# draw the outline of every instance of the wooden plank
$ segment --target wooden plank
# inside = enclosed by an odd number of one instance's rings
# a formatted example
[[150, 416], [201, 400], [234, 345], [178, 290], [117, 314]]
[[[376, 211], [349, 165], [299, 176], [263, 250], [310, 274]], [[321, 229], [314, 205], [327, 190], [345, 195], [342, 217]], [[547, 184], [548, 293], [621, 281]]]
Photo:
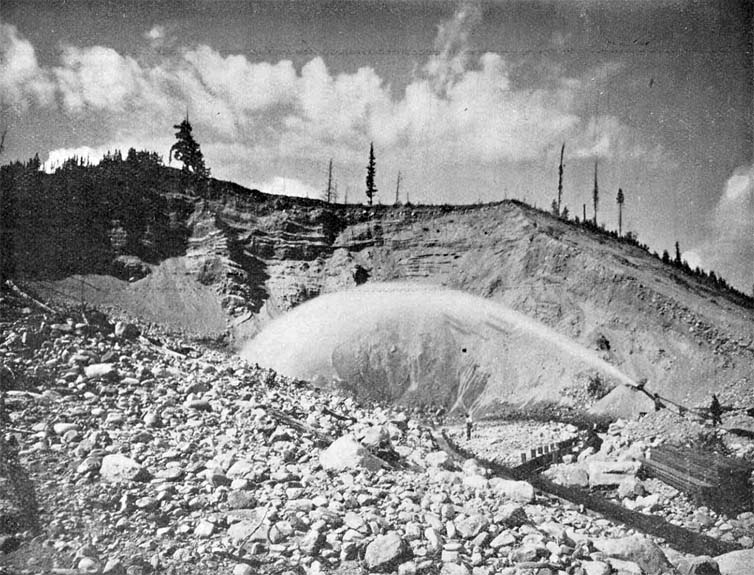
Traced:
[[751, 488], [747, 479], [742, 481], [733, 481], [711, 482], [672, 466], [665, 463], [650, 459], [641, 461], [642, 467], [648, 475], [655, 477], [692, 497], [697, 504], [703, 504], [718, 511], [735, 512], [751, 508]]
[[729, 466], [717, 465], [713, 462], [706, 464], [683, 456], [679, 454], [667, 453], [658, 453], [652, 452], [649, 458], [655, 461], [660, 461], [676, 468], [689, 470], [689, 472], [702, 473], [709, 475], [726, 475], [743, 474], [748, 475], [747, 470]]
[[651, 448], [652, 458], [656, 455], [665, 458], [677, 460], [681, 460], [695, 467], [707, 469], [722, 469], [744, 473], [751, 473], [754, 468], [750, 463], [740, 459], [722, 456], [713, 452], [706, 452], [695, 450], [680, 448], [661, 447]]
[[684, 473], [664, 463], [649, 459], [640, 460], [642, 466], [652, 473], [661, 473], [666, 476], [671, 477], [675, 480], [681, 482], [702, 487], [714, 487], [714, 484], [692, 475]]

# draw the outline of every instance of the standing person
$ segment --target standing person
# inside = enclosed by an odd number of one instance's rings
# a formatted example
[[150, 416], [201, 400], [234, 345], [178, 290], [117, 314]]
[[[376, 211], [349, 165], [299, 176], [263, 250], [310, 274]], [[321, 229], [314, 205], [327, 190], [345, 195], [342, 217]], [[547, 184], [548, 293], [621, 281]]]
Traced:
[[717, 426], [718, 424], [722, 424], [721, 416], [722, 412], [722, 408], [716, 395], [717, 394], [713, 394], [711, 403], [709, 409], [711, 414], [712, 420], [712, 425]]
[[470, 411], [467, 412], [465, 423], [466, 425], [466, 437], [467, 441], [471, 439], [471, 437], [473, 426], [473, 422], [472, 415]]

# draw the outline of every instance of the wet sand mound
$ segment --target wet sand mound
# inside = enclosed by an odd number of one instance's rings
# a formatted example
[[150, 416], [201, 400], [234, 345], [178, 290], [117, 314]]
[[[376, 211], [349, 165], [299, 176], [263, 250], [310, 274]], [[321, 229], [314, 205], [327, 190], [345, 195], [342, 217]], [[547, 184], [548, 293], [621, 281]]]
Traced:
[[357, 288], [315, 298], [274, 321], [246, 346], [242, 353], [246, 359], [293, 377], [326, 383], [335, 380], [361, 397], [412, 404], [443, 405], [453, 408], [478, 408], [497, 401], [520, 405], [538, 401], [572, 403], [572, 394], [563, 393], [582, 384], [594, 371], [611, 384], [630, 383], [629, 379], [588, 350], [529, 317], [486, 299], [461, 292], [423, 284], [397, 283], [373, 283]]

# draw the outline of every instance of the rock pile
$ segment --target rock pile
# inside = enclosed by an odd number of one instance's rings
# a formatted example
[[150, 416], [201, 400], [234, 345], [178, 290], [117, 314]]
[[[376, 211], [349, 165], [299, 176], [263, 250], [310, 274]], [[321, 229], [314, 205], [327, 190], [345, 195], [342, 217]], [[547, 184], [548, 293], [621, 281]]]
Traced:
[[139, 330], [114, 330], [112, 325], [57, 320], [3, 309], [0, 357], [9, 375], [3, 446], [31, 478], [38, 502], [38, 528], [7, 528], [0, 539], [0, 563], [9, 574], [38, 572], [136, 574], [159, 573], [376, 573], [465, 575], [667, 573], [698, 558], [678, 556], [622, 526], [580, 512], [577, 507], [535, 492], [529, 483], [495, 478], [474, 460], [456, 464], [436, 445], [429, 427], [400, 409], [360, 405], [354, 400], [285, 379], [218, 351], [180, 352], [139, 335]]
[[[639, 424], [619, 422], [610, 427], [599, 450], [588, 448], [579, 454], [575, 461], [551, 466], [544, 475], [561, 485], [597, 489], [609, 498], [624, 505], [628, 509], [660, 516], [672, 524], [728, 542], [735, 542], [746, 548], [754, 547], [754, 513], [745, 512], [730, 518], [707, 508], [696, 506], [685, 494], [655, 478], [641, 479], [636, 475], [639, 470], [638, 459], [645, 457], [651, 448], [666, 442], [669, 437], [695, 438], [699, 436], [698, 425], [684, 427], [691, 430], [691, 435], [681, 436], [684, 425], [665, 435], [644, 434], [641, 439], [634, 439]], [[668, 426], [668, 416], [660, 418], [664, 428]], [[703, 431], [708, 435], [710, 428]]]

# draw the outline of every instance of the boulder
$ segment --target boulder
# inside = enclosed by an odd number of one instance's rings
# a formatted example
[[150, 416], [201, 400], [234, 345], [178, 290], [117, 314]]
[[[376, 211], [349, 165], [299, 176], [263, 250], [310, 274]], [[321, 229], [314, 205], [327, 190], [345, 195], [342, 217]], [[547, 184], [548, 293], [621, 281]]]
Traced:
[[325, 542], [325, 535], [320, 531], [315, 529], [311, 529], [302, 537], [299, 543], [299, 550], [306, 555], [317, 555]]
[[504, 531], [496, 536], [490, 543], [490, 548], [497, 549], [501, 547], [507, 547], [511, 546], [515, 544], [516, 540], [515, 536], [509, 531]]
[[196, 526], [194, 530], [194, 534], [196, 537], [205, 539], [211, 537], [215, 530], [215, 526], [212, 522], [205, 520], [200, 520]]
[[637, 497], [634, 503], [634, 509], [643, 509], [651, 512], [657, 510], [660, 506], [660, 496], [657, 492], [649, 495], [641, 497]]
[[494, 518], [495, 523], [504, 525], [507, 527], [518, 527], [528, 522], [528, 517], [525, 510], [521, 506], [514, 504], [503, 504], [498, 510]]
[[642, 568], [640, 565], [635, 562], [614, 558], [610, 558], [608, 561], [610, 565], [612, 575], [649, 575]]
[[361, 443], [367, 447], [372, 448], [377, 448], [389, 441], [389, 435], [384, 426], [372, 426], [365, 431], [361, 439]]
[[468, 567], [462, 564], [456, 563], [444, 563], [439, 575], [470, 575], [471, 573]]
[[103, 457], [100, 469], [100, 475], [103, 480], [114, 483], [133, 481], [145, 481], [151, 478], [148, 471], [132, 459], [122, 454], [110, 454]]
[[594, 540], [594, 547], [609, 557], [635, 563], [641, 567], [647, 575], [656, 575], [674, 568], [658, 545], [648, 538], [634, 535], [617, 539]]
[[208, 412], [212, 411], [212, 406], [208, 399], [188, 399], [183, 405], [188, 409], [192, 409], [194, 410]]
[[117, 375], [117, 369], [113, 363], [99, 363], [85, 366], [84, 371], [85, 376], [89, 379], [100, 378], [109, 378]]
[[110, 558], [105, 564], [102, 571], [102, 575], [126, 575], [126, 569], [122, 562], [117, 558]]
[[529, 483], [524, 481], [508, 480], [497, 477], [490, 480], [489, 487], [499, 495], [511, 500], [522, 503], [528, 503], [534, 501], [535, 495], [533, 486]]
[[610, 575], [611, 571], [611, 567], [607, 563], [600, 561], [584, 561], [580, 564], [585, 574], [586, 575]]
[[57, 435], [61, 436], [64, 435], [70, 431], [77, 431], [79, 428], [77, 424], [73, 423], [63, 422], [53, 424], [53, 432]]
[[400, 562], [408, 554], [408, 548], [398, 533], [391, 532], [387, 534], [378, 536], [367, 546], [364, 558], [367, 568], [372, 571], [389, 571]]
[[580, 464], [562, 464], [553, 466], [546, 471], [544, 475], [556, 483], [568, 487], [587, 487], [589, 484], [589, 476], [585, 467]]
[[485, 476], [487, 473], [486, 469], [474, 458], [469, 458], [471, 459], [466, 459], [462, 465], [462, 471], [464, 475], [469, 476], [479, 475], [480, 476]]
[[229, 527], [227, 533], [231, 540], [237, 543], [245, 540], [254, 541], [260, 541], [267, 542], [268, 536], [269, 526], [259, 521], [245, 519], [233, 524]]
[[617, 487], [622, 482], [630, 477], [635, 476], [640, 466], [638, 462], [628, 461], [617, 461], [613, 462], [596, 460], [590, 460], [588, 466], [589, 483], [590, 487]]
[[711, 556], [699, 556], [697, 557], [681, 559], [677, 566], [681, 575], [721, 575], [718, 563]]
[[717, 564], [721, 575], [747, 575], [751, 574], [754, 563], [754, 549], [745, 549], [731, 552], [714, 557]]
[[230, 479], [237, 478], [241, 478], [253, 473], [255, 466], [255, 462], [250, 460], [240, 460], [233, 463], [228, 469], [226, 474]]
[[480, 475], [468, 475], [464, 476], [462, 481], [463, 485], [472, 489], [479, 490], [487, 488], [489, 484], [488, 480], [484, 477]]
[[630, 476], [621, 481], [618, 487], [618, 495], [621, 499], [626, 498], [632, 498], [645, 495], [646, 492], [643, 483], [637, 478], [633, 476]]
[[121, 321], [117, 321], [114, 327], [114, 335], [119, 338], [132, 339], [138, 337], [140, 334], [139, 329], [133, 324], [127, 322]]
[[255, 504], [256, 500], [253, 493], [242, 490], [231, 490], [227, 496], [227, 504], [230, 509], [243, 509], [250, 508]]
[[428, 467], [443, 469], [450, 469], [452, 466], [450, 459], [447, 453], [443, 451], [434, 451], [427, 454], [425, 458], [426, 463]]
[[442, 536], [438, 530], [431, 527], [429, 527], [425, 530], [424, 535], [426, 539], [429, 543], [431, 549], [436, 550], [440, 548], [443, 544], [443, 540]]
[[464, 516], [457, 518], [454, 522], [457, 531], [464, 539], [472, 539], [476, 536], [489, 525], [489, 521], [482, 515], [472, 515], [470, 516]]
[[365, 469], [371, 471], [378, 471], [382, 466], [380, 460], [371, 455], [359, 442], [349, 436], [342, 436], [334, 442], [320, 454], [320, 462], [323, 468], [327, 470], [337, 471]]

